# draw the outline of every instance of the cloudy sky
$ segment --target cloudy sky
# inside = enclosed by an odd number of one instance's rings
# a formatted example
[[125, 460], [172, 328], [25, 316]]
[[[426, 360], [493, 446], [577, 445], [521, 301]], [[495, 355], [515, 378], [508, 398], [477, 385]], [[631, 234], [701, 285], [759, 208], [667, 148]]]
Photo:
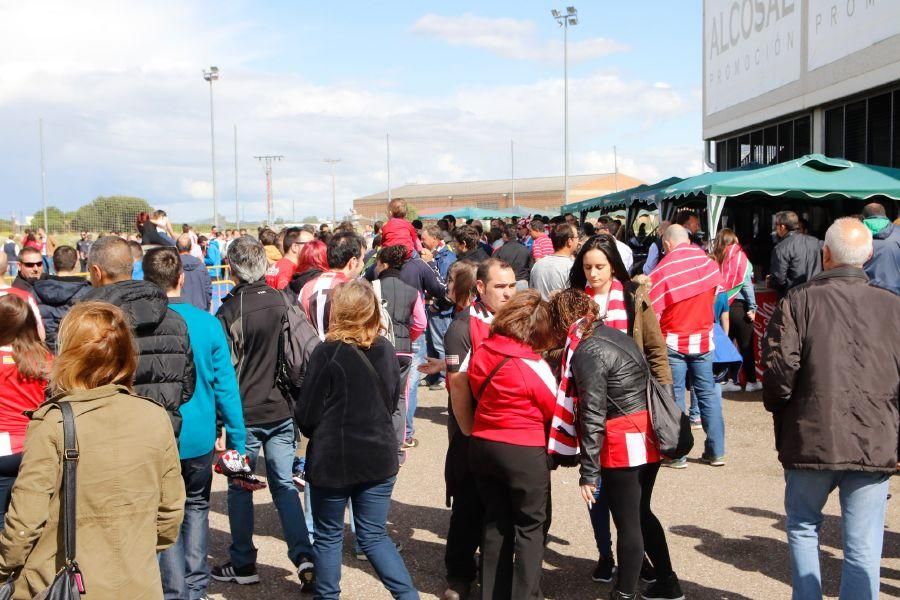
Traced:
[[[444, 2], [137, 2], [93, 0], [66, 2], [0, 0], [0, 216], [31, 214], [40, 206], [39, 119], [43, 119], [48, 202], [69, 211], [99, 195], [136, 195], [166, 209], [177, 222], [212, 216], [208, 83], [202, 79], [202, 68], [217, 64], [222, 74], [215, 87], [218, 211], [233, 220], [235, 208], [234, 125], [238, 131], [238, 189], [243, 218], [255, 220], [265, 216], [265, 173], [253, 155], [280, 154], [286, 158], [275, 166], [276, 217], [330, 216], [330, 179], [325, 157], [341, 158], [336, 170], [338, 211], [346, 212], [353, 198], [387, 189], [385, 134], [391, 135], [391, 184], [510, 177], [510, 139], [515, 140], [515, 172], [520, 177], [562, 175], [563, 118], [562, 33], [548, 12], [565, 5], [538, 1]], [[577, 4], [581, 23], [569, 30], [570, 173], [608, 172], [613, 170], [613, 146], [617, 146], [619, 171], [650, 181], [700, 172], [701, 3], [697, 0], [590, 1]]]

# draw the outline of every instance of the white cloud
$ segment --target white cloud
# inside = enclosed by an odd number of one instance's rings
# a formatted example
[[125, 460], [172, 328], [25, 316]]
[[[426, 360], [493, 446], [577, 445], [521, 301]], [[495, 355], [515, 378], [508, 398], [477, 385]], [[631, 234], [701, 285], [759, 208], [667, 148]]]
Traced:
[[[431, 14], [421, 17], [412, 27], [413, 32], [434, 37], [455, 46], [480, 48], [504, 57], [519, 60], [557, 60], [563, 56], [562, 42], [558, 40], [542, 40], [538, 37], [536, 24], [532, 21], [507, 18], [487, 18], [468, 13], [458, 16], [446, 16]], [[626, 46], [604, 37], [569, 41], [569, 59], [574, 62], [584, 61], [628, 50]]]
[[[552, 175], [562, 173], [562, 82], [560, 78], [501, 85], [452, 84], [439, 94], [413, 93], [351, 81], [327, 85], [292, 73], [269, 74], [254, 67], [240, 43], [253, 26], [210, 26], [196, 6], [112, 4], [95, 0], [86, 5], [58, 4], [45, 32], [30, 40], [41, 13], [33, 4], [0, 2], [0, 132], [0, 151], [14, 159], [0, 168], [0, 179], [13, 182], [39, 200], [39, 181], [32, 163], [13, 162], [21, 155], [36, 161], [36, 121], [43, 116], [49, 198], [69, 210], [97, 195], [134, 194], [168, 210], [176, 222], [212, 215], [208, 89], [199, 70], [214, 60], [222, 67], [222, 79], [215, 84], [218, 207], [221, 214], [234, 215], [233, 124], [239, 126], [239, 196], [245, 218], [257, 219], [265, 215], [265, 175], [254, 155], [283, 154], [285, 160], [274, 164], [275, 207], [283, 215], [331, 214], [331, 180], [326, 155], [343, 159], [336, 167], [338, 212], [344, 214], [354, 198], [386, 189], [385, 131], [392, 133], [391, 184], [508, 177], [510, 168], [509, 139], [515, 139], [517, 177]], [[619, 144], [620, 171], [646, 179], [684, 173], [699, 160], [699, 97], [694, 90], [659, 85], [612, 72], [594, 72], [570, 79], [571, 172], [611, 171], [606, 148]], [[527, 58], [530, 39], [546, 51], [529, 22], [503, 19], [514, 38], [511, 46], [493, 45], [489, 31], [476, 32], [481, 47]], [[683, 138], [674, 143], [660, 131], [687, 118], [696, 132], [696, 151]], [[0, 213], [21, 209], [8, 195], [0, 197]]]
[[212, 198], [212, 185], [211, 181], [185, 181], [181, 190], [192, 198], [197, 199], [207, 200]]

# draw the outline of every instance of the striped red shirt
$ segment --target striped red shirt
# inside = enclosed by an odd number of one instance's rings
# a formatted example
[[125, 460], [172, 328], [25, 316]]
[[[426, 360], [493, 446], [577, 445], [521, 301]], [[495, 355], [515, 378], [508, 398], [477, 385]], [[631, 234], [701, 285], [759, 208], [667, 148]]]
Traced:
[[532, 253], [534, 260], [538, 260], [554, 253], [552, 242], [547, 234], [542, 234], [533, 240]]

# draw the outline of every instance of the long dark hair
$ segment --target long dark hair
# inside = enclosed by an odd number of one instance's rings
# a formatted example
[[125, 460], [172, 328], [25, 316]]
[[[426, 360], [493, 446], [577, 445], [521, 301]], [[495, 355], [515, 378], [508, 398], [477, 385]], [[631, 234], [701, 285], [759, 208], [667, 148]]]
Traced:
[[615, 239], [610, 234], [598, 234], [585, 241], [575, 258], [574, 263], [570, 271], [570, 287], [583, 291], [588, 283], [583, 268], [585, 254], [592, 250], [599, 250], [604, 253], [612, 268], [613, 277], [623, 283], [629, 282], [631, 279], [625, 267], [616, 245]]

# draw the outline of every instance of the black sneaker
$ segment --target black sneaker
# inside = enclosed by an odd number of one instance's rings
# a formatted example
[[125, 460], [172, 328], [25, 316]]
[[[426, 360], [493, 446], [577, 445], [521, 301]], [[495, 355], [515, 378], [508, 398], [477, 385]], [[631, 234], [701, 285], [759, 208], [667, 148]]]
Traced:
[[685, 600], [677, 576], [673, 573], [665, 578], [659, 579], [642, 593], [643, 600]]
[[307, 591], [307, 587], [311, 592], [315, 579], [314, 565], [311, 558], [305, 555], [301, 555], [297, 565], [297, 574], [301, 583], [303, 591]]
[[258, 584], [260, 579], [257, 573], [255, 565], [237, 568], [229, 562], [223, 565], [212, 567], [210, 575], [215, 581], [236, 583], [240, 585]]
[[637, 592], [628, 594], [615, 589], [610, 592], [609, 600], [637, 600], [638, 596]]
[[645, 555], [642, 565], [640, 573], [640, 580], [647, 584], [651, 584], [656, 582], [657, 578], [656, 574], [655, 569]]
[[594, 570], [591, 577], [592, 581], [597, 582], [608, 583], [612, 581], [616, 569], [614, 557], [612, 555], [608, 557], [600, 557]]

